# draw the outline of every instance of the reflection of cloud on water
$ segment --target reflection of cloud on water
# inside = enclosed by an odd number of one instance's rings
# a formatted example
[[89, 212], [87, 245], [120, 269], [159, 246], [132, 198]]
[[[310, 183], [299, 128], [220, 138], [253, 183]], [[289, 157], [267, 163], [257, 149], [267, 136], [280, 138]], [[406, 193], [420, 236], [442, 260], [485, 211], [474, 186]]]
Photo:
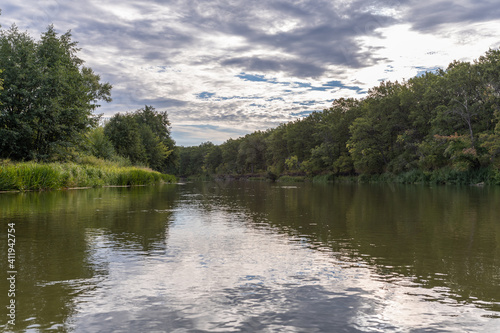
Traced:
[[340, 255], [327, 249], [318, 252], [300, 238], [294, 239], [271, 228], [252, 228], [248, 221], [249, 217], [242, 209], [234, 208], [230, 211], [200, 209], [202, 197], [191, 197], [173, 212], [166, 247], [163, 252], [152, 252], [145, 256], [128, 249], [105, 245], [104, 236], [95, 234], [94, 243], [98, 245], [94, 258], [108, 262], [106, 279], [98, 284], [95, 290], [79, 295], [76, 299], [79, 311], [72, 320], [74, 327], [81, 331], [106, 332], [115, 330], [172, 332], [190, 330], [208, 331], [297, 332], [329, 332], [334, 328], [346, 332], [383, 332], [438, 331], [452, 327], [473, 331], [489, 322], [487, 318], [479, 319], [478, 310], [472, 306], [460, 306], [460, 317], [450, 317], [450, 300], [443, 299], [442, 292], [418, 287], [408, 278], [400, 277], [389, 283], [380, 278], [367, 264], [342, 261]]

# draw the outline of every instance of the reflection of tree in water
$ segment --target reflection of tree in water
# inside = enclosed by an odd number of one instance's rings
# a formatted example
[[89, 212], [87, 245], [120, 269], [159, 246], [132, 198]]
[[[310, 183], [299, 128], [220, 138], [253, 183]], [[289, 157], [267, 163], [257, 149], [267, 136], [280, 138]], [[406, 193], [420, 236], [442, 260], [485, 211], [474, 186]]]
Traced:
[[[113, 247], [123, 250], [140, 252], [146, 256], [159, 248], [165, 248], [166, 235], [168, 231], [169, 220], [177, 193], [170, 184], [161, 187], [107, 188], [73, 191], [60, 191], [41, 193], [7, 194], [0, 196], [0, 216], [3, 223], [16, 223], [17, 241], [16, 245], [17, 291], [16, 295], [17, 307], [16, 329], [24, 329], [30, 325], [38, 324], [40, 329], [54, 328], [59, 330], [74, 311], [73, 298], [94, 288], [99, 279], [107, 274], [107, 263], [99, 259], [96, 248], [102, 245]], [[6, 253], [7, 242], [1, 242], [0, 251]], [[6, 295], [6, 282], [2, 280], [0, 284]], [[5, 308], [1, 307], [0, 316], [6, 316]], [[100, 240], [105, 240], [105, 244], [94, 244]]]
[[216, 205], [234, 210], [235, 203], [247, 209], [248, 215], [252, 217], [252, 227], [261, 228], [263, 223], [293, 237], [305, 239], [312, 248], [328, 248], [346, 261], [362, 261], [371, 265], [376, 276], [385, 281], [397, 282], [399, 275], [412, 278], [419, 285], [430, 288], [439, 287], [449, 288], [447, 296], [459, 301], [472, 302], [493, 310], [500, 311], [496, 303], [500, 301], [500, 212], [497, 207], [500, 197], [500, 191], [496, 188], [474, 188], [442, 187], [431, 188], [416, 186], [370, 185], [361, 186], [350, 184], [326, 185], [300, 184], [296, 186], [285, 186], [278, 184], [244, 182], [237, 183], [202, 184], [200, 190], [205, 195], [208, 209], [212, 198], [216, 198]]

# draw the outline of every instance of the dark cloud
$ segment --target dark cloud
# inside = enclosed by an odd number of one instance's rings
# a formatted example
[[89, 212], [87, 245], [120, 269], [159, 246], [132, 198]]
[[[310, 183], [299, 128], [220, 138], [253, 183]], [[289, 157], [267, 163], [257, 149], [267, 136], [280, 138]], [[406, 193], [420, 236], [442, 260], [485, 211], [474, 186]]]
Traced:
[[[249, 50], [263, 48], [278, 51], [287, 54], [287, 58], [264, 55], [260, 56], [244, 57], [234, 55], [221, 60], [222, 65], [240, 66], [243, 71], [284, 72], [290, 75], [300, 77], [317, 77], [325, 73], [330, 65], [340, 65], [355, 68], [369, 66], [382, 59], [374, 58], [372, 54], [363, 49], [363, 45], [356, 41], [356, 37], [376, 35], [376, 29], [394, 24], [395, 20], [390, 16], [373, 13], [374, 1], [355, 2], [349, 6], [337, 8], [332, 1], [311, 0], [292, 3], [291, 2], [272, 1], [233, 2], [229, 7], [225, 1], [218, 1], [206, 3], [201, 6], [192, 6], [188, 19], [190, 23], [201, 29], [242, 37], [247, 41]], [[289, 23], [296, 26], [284, 31], [274, 29], [276, 25]]]
[[306, 77], [320, 77], [326, 70], [326, 68], [309, 63], [295, 60], [289, 60], [278, 58], [270, 59], [272, 58], [246, 57], [237, 57], [225, 60], [220, 63], [224, 66], [233, 66], [248, 71], [269, 73], [276, 72], [284, 72], [290, 75], [301, 78]]
[[425, 32], [434, 32], [444, 24], [455, 23], [460, 23], [465, 25], [473, 23], [484, 22], [492, 20], [498, 20], [500, 17], [500, 6], [497, 0], [462, 0], [458, 1], [444, 0], [412, 0], [407, 4], [405, 12], [405, 21], [411, 23], [414, 30]]

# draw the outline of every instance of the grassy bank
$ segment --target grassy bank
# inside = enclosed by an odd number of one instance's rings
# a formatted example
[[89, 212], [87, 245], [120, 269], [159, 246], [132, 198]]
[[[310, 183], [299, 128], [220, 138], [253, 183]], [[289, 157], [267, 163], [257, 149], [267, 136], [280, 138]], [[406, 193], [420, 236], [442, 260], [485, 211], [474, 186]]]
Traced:
[[102, 161], [94, 161], [94, 164], [56, 163], [47, 163], [25, 162], [17, 163], [4, 161], [0, 163], [0, 191], [6, 191], [15, 190], [19, 191], [46, 190], [79, 187], [119, 186], [130, 185], [145, 185], [163, 182], [176, 182], [175, 176], [163, 174], [144, 168], [119, 166], [110, 162]]

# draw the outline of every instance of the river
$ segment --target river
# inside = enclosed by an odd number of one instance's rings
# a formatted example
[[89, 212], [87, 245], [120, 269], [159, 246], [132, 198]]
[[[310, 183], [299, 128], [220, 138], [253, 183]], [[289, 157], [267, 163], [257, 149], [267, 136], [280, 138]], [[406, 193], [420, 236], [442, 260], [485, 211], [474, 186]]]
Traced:
[[[346, 332], [500, 332], [500, 187], [480, 187], [425, 186], [243, 182], [206, 182], [129, 188], [105, 188], [34, 193], [0, 193], [1, 236], [0, 329], [9, 332]], [[10, 267], [8, 260], [9, 227], [15, 228], [15, 266]], [[15, 296], [9, 294], [9, 267], [15, 269]], [[10, 298], [15, 300], [15, 326], [8, 323]]]

